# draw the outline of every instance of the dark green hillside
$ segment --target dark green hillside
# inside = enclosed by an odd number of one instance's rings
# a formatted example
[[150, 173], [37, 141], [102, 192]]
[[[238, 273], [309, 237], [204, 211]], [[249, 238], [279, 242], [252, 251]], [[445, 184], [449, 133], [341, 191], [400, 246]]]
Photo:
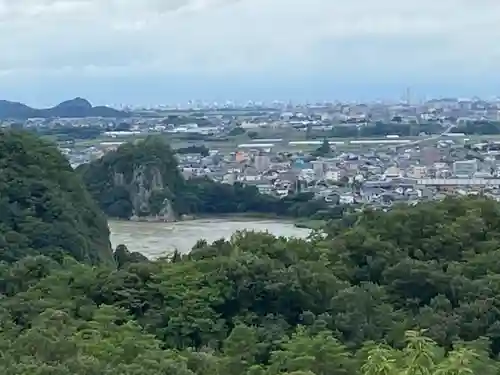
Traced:
[[40, 254], [54, 256], [68, 254], [80, 261], [94, 263], [111, 261], [112, 257], [109, 240], [109, 232], [106, 220], [86, 191], [80, 179], [57, 149], [28, 133], [8, 131], [0, 134], [0, 260], [11, 262], [28, 255]]

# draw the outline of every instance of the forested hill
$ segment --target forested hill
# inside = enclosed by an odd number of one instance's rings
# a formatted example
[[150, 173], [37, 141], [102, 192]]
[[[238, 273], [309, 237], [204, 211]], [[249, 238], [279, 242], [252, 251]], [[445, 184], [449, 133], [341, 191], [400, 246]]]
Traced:
[[109, 152], [99, 159], [89, 164], [78, 166], [77, 171], [81, 176], [88, 190], [102, 209], [108, 216], [122, 218], [129, 218], [133, 216], [155, 216], [160, 215], [170, 219], [175, 215], [174, 202], [176, 197], [183, 189], [185, 182], [178, 169], [177, 160], [171, 148], [160, 137], [150, 137], [135, 143], [126, 143], [122, 145], [115, 151]]
[[117, 110], [104, 106], [94, 106], [84, 98], [76, 98], [62, 102], [52, 108], [38, 109], [30, 107], [22, 103], [0, 100], [0, 119], [13, 119], [24, 120], [30, 118], [68, 118], [91, 117], [98, 117], [121, 118], [130, 116], [129, 113]]
[[173, 254], [168, 260], [140, 261], [123, 248], [115, 253], [118, 270], [105, 266], [92, 267], [69, 258], [57, 262], [44, 257], [29, 257], [0, 268], [0, 374], [87, 375], [91, 374], [158, 375], [163, 374], [186, 375], [460, 375], [470, 374], [493, 375], [499, 373], [500, 330], [500, 205], [485, 198], [449, 199], [444, 201], [397, 208], [390, 212], [368, 212], [350, 215], [329, 225], [325, 235], [316, 235], [308, 241], [275, 237], [269, 234], [239, 233], [229, 240], [220, 240], [210, 245], [200, 240], [189, 255]]
[[0, 261], [14, 262], [28, 255], [42, 254], [58, 258], [69, 255], [80, 261], [92, 263], [111, 262], [112, 256], [106, 219], [88, 194], [80, 180], [67, 161], [55, 147], [27, 133], [11, 131], [1, 131], [0, 139]]
[[211, 215], [241, 213], [255, 213], [294, 217], [310, 217], [316, 219], [328, 219], [342, 215], [345, 207], [331, 207], [323, 200], [314, 200], [312, 193], [290, 195], [283, 199], [260, 193], [255, 186], [247, 186], [237, 183], [233, 185], [218, 183], [206, 178], [197, 178], [185, 180], [179, 171], [176, 157], [172, 149], [160, 136], [150, 136], [143, 141], [123, 144], [115, 151], [109, 152], [99, 159], [90, 163], [79, 166], [77, 170], [89, 191], [104, 213], [110, 217], [128, 219], [135, 217], [157, 217], [166, 220], [173, 220], [184, 214], [207, 214]]

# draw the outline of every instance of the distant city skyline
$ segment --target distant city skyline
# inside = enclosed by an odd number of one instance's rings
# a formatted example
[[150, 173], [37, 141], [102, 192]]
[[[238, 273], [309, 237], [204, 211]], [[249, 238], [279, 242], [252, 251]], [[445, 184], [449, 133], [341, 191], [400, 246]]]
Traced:
[[[150, 86], [147, 80], [142, 83], [131, 84], [128, 82], [96, 83], [101, 89], [99, 93], [94, 93], [94, 87], [89, 87], [84, 83], [75, 87], [63, 87], [56, 93], [48, 96], [46, 87], [33, 85], [28, 93], [14, 88], [8, 91], [0, 90], [0, 100], [18, 101], [34, 107], [50, 107], [56, 105], [62, 101], [78, 97], [82, 97], [88, 100], [94, 105], [151, 106], [185, 104], [192, 101], [223, 104], [228, 101], [243, 104], [249, 101], [269, 103], [273, 101], [292, 102], [297, 104], [323, 102], [373, 102], [377, 101], [396, 102], [404, 102], [406, 98], [406, 90], [408, 86], [401, 84], [361, 85], [346, 84], [342, 86], [333, 82], [329, 88], [325, 82], [318, 82], [314, 88], [306, 89], [317, 82], [313, 81], [305, 82], [303, 86], [291, 85], [287, 82], [263, 89], [250, 80], [245, 88], [241, 83], [237, 83], [238, 91], [228, 86], [219, 86], [215, 81], [213, 86], [204, 86], [193, 88], [194, 84], [188, 84], [189, 88], [178, 88], [172, 89]], [[500, 97], [500, 90], [496, 90], [497, 84], [485, 85], [481, 87], [465, 87], [458, 84], [440, 85], [435, 87], [432, 83], [427, 85], [411, 86], [411, 103], [416, 104], [430, 99], [449, 98], [471, 98], [476, 97], [487, 100]]]
[[118, 103], [138, 105], [184, 102], [191, 99], [212, 101], [235, 100], [354, 100], [397, 99], [403, 97], [407, 86], [411, 86], [416, 100], [428, 97], [457, 96], [493, 96], [500, 92], [500, 81], [496, 65], [500, 58], [500, 46], [497, 42], [500, 36], [500, 2], [491, 0], [473, 2], [462, 0], [380, 0], [376, 2], [363, 0], [146, 0], [0, 0], [0, 47], [5, 53], [0, 54], [0, 98], [19, 101], [35, 106], [49, 106], [71, 97], [82, 96], [97, 104]]

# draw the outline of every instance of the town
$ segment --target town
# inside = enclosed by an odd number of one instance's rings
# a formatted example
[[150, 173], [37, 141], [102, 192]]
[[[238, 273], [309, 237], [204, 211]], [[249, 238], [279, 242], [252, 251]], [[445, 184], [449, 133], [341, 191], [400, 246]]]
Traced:
[[190, 103], [191, 108], [143, 108], [130, 110], [121, 118], [31, 118], [24, 121], [3, 120], [2, 125], [30, 129], [55, 142], [74, 166], [100, 158], [123, 143], [136, 141], [151, 135], [163, 136], [177, 152], [181, 170], [186, 178], [204, 176], [222, 183], [253, 185], [262, 193], [283, 197], [293, 192], [309, 192], [331, 204], [359, 204], [387, 207], [400, 202], [412, 204], [425, 200], [438, 200], [448, 195], [484, 194], [500, 201], [500, 100], [488, 101], [476, 99], [437, 99], [413, 105], [409, 100], [398, 103], [370, 103], [366, 104], [322, 103], [311, 105], [294, 105], [287, 103], [232, 105], [217, 106]]

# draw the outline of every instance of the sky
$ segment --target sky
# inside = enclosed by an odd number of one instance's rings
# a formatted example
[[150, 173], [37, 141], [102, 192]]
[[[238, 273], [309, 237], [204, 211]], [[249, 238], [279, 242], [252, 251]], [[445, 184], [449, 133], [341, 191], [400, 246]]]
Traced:
[[192, 99], [209, 100], [291, 100], [298, 101], [400, 99], [408, 86], [416, 99], [445, 96], [492, 96], [499, 93], [500, 29], [500, 0], [187, 0], [0, 0], [0, 99], [21, 101], [34, 106], [48, 106], [76, 96], [85, 97], [95, 104], [113, 104], [122, 103], [142, 105], [183, 102]]

